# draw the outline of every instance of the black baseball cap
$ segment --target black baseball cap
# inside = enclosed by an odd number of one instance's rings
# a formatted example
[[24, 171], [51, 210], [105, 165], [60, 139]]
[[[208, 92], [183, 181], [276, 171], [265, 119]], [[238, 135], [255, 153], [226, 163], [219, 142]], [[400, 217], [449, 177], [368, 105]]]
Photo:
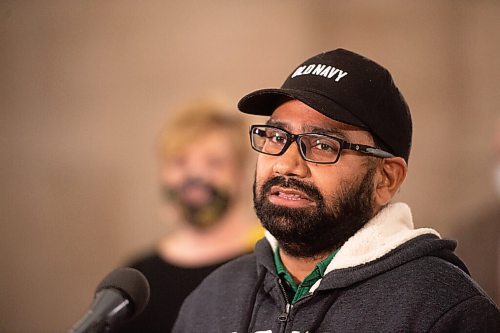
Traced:
[[388, 70], [368, 58], [344, 49], [338, 49], [322, 53], [307, 60], [294, 69], [280, 88], [264, 89], [253, 92], [243, 97], [238, 103], [238, 107], [242, 112], [255, 115], [271, 115], [275, 109], [285, 102], [293, 99], [297, 99], [326, 116], [335, 120], [363, 128], [370, 132], [382, 146], [382, 148], [408, 161], [412, 142], [412, 122], [409, 108]]

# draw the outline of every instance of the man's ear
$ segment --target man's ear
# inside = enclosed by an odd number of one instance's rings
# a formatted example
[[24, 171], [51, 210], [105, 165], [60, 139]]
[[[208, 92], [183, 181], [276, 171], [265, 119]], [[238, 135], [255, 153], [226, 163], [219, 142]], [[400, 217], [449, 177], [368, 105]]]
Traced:
[[381, 207], [389, 203], [396, 193], [406, 177], [407, 171], [407, 165], [405, 160], [400, 157], [383, 158], [380, 162], [377, 174], [376, 179], [374, 196], [375, 194], [375, 203]]

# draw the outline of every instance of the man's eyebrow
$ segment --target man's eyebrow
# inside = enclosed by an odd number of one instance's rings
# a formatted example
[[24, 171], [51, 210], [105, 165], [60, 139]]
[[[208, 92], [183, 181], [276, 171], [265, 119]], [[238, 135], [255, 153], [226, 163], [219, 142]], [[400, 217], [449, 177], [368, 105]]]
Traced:
[[266, 125], [270, 125], [278, 127], [285, 129], [287, 128], [287, 124], [283, 122], [275, 120], [271, 118], [269, 118], [266, 123]]
[[[328, 127], [326, 128], [321, 126], [311, 125], [303, 125], [303, 133], [313, 133], [324, 134], [333, 136], [337, 137], [341, 139], [348, 140], [348, 138], [344, 131], [341, 130], [334, 127]], [[288, 130], [290, 126], [285, 122], [284, 122], [270, 118], [265, 124], [274, 126]]]
[[330, 135], [344, 139], [347, 139], [347, 137], [343, 131], [333, 127], [329, 127], [329, 128], [315, 126], [313, 125], [309, 126], [305, 125], [304, 128], [305, 132], [312, 133], [318, 133], [323, 134]]

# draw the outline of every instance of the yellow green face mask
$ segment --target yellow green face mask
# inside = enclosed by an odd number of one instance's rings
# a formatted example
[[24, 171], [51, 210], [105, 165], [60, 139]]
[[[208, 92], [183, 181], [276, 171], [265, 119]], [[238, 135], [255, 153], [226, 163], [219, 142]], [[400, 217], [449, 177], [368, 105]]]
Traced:
[[[180, 209], [186, 222], [198, 228], [207, 228], [217, 223], [226, 213], [232, 199], [228, 192], [223, 189], [217, 187], [210, 183], [200, 179], [187, 179], [181, 186], [174, 188], [165, 185], [162, 190], [164, 198], [168, 201], [177, 205]], [[204, 193], [205, 200], [198, 202], [194, 202], [189, 199], [188, 192], [194, 190]]]

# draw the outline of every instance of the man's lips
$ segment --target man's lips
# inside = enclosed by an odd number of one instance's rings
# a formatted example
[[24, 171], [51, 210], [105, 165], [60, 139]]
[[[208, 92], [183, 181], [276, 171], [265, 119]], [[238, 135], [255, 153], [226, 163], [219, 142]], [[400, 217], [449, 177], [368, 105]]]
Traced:
[[301, 207], [315, 205], [315, 201], [311, 199], [308, 195], [301, 191], [296, 189], [286, 188], [279, 186], [273, 186], [269, 192], [268, 198], [271, 203], [278, 205], [293, 207]]

